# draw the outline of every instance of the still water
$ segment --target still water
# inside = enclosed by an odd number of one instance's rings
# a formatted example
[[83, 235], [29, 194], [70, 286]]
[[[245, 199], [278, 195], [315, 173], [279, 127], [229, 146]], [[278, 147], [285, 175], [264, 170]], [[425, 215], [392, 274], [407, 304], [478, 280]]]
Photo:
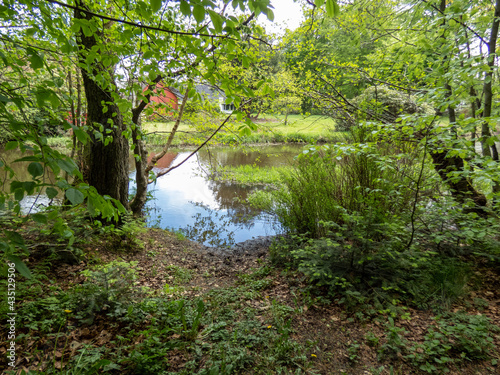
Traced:
[[[277, 166], [287, 164], [300, 152], [301, 146], [294, 145], [278, 146], [274, 145], [255, 148], [213, 148], [201, 151], [183, 164], [149, 186], [150, 199], [146, 205], [147, 225], [182, 231], [188, 238], [201, 242], [208, 246], [227, 246], [256, 237], [276, 234], [279, 229], [273, 217], [249, 207], [243, 203], [250, 192], [263, 187], [248, 187], [237, 184], [215, 181], [211, 176], [218, 167], [225, 166], [255, 165], [260, 166]], [[14, 169], [19, 181], [30, 181], [25, 163], [12, 163], [12, 161], [23, 156], [17, 151], [0, 151], [0, 156]], [[157, 163], [157, 172], [175, 165], [187, 157], [191, 152], [174, 151], [169, 153]], [[23, 202], [26, 212], [34, 208], [33, 204], [35, 197], [25, 197]], [[131, 159], [130, 167], [131, 191], [135, 188], [133, 159]], [[1, 173], [3, 191], [8, 190], [7, 174]], [[47, 201], [47, 197], [42, 195], [36, 200], [37, 204]]]
[[[214, 181], [211, 177], [214, 170], [221, 166], [238, 166], [247, 164], [261, 166], [276, 166], [288, 164], [301, 148], [294, 146], [264, 146], [257, 149], [238, 149], [218, 148], [199, 152], [180, 167], [159, 178], [156, 184], [150, 185], [151, 200], [147, 203], [148, 225], [182, 231], [189, 238], [210, 246], [226, 246], [260, 236], [274, 235], [279, 229], [274, 217], [251, 208], [242, 203], [250, 192], [263, 187], [248, 187], [237, 184]], [[189, 156], [188, 151], [165, 155], [165, 161], [158, 163], [161, 169], [177, 164]]]

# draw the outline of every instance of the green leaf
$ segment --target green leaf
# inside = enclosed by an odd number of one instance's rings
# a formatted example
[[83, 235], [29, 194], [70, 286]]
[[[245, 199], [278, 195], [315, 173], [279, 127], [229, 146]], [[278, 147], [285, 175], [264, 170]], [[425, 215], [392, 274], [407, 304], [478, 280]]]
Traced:
[[59, 107], [60, 103], [60, 101], [57, 95], [53, 92], [47, 98], [47, 99], [51, 104], [53, 109], [55, 109]]
[[315, 0], [314, 2], [317, 7], [320, 7], [324, 4], [325, 0]]
[[34, 178], [43, 175], [44, 170], [42, 165], [40, 163], [36, 162], [31, 162], [28, 167], [28, 171], [32, 176]]
[[32, 215], [31, 214], [31, 218], [36, 222], [42, 224], [47, 224], [48, 222], [46, 214], [36, 213]]
[[23, 237], [17, 232], [13, 231], [4, 231], [4, 233], [9, 240], [16, 245], [21, 246], [19, 247], [24, 247], [25, 245]]
[[215, 29], [216, 33], [220, 33], [222, 32], [223, 20], [221, 16], [217, 13], [215, 11], [209, 10], [209, 14]]
[[194, 5], [193, 8], [193, 15], [195, 19], [198, 23], [200, 23], [204, 20], [205, 16], [205, 8], [202, 6], [198, 5]]
[[73, 205], [77, 205], [83, 203], [84, 199], [84, 197], [83, 193], [78, 190], [74, 188], [69, 188], [66, 192], [65, 194], [68, 199]]
[[143, 55], [143, 59], [151, 59], [149, 58], [153, 57], [154, 53], [152, 50], [147, 50]]
[[15, 149], [18, 147], [18, 142], [16, 141], [10, 141], [5, 145], [4, 150], [7, 151]]
[[153, 11], [153, 12], [157, 12], [161, 9], [162, 5], [162, 0], [150, 0], [150, 4]]
[[41, 160], [40, 159], [38, 156], [28, 156], [24, 157], [14, 160], [14, 162], [18, 162], [33, 161], [37, 162]]
[[42, 68], [43, 66], [43, 58], [39, 55], [37, 51], [31, 48], [27, 48], [27, 52], [29, 55], [30, 64], [32, 69], [36, 70]]
[[72, 186], [65, 180], [60, 180], [57, 182], [57, 186], [61, 189], [65, 190], [70, 188]]
[[69, 173], [69, 174], [73, 174], [73, 173], [77, 168], [76, 166], [73, 162], [65, 160], [57, 160], [57, 163], [60, 168], [65, 171]]
[[89, 136], [87, 132], [81, 128], [77, 127], [73, 127], [73, 132], [77, 138], [79, 142], [83, 143], [81, 144], [86, 144], [89, 138]]
[[15, 267], [20, 274], [26, 278], [30, 279], [31, 277], [31, 273], [28, 268], [22, 260], [17, 256], [13, 255], [10, 255], [6, 257], [15, 264]]
[[52, 187], [48, 187], [45, 191], [46, 194], [49, 199], [51, 199], [55, 198], [58, 194], [58, 190]]
[[15, 189], [14, 196], [16, 201], [21, 201], [24, 197], [24, 190], [22, 189], [17, 189], [16, 191]]
[[326, 10], [327, 14], [329, 17], [333, 17], [337, 16], [340, 12], [340, 10], [336, 0], [326, 0]]
[[191, 15], [191, 9], [187, 1], [181, 0], [180, 3], [180, 10], [182, 14], [188, 17]]
[[274, 13], [271, 9], [267, 9], [267, 16], [268, 20], [272, 22], [273, 20], [274, 22]]
[[25, 181], [27, 182], [23, 182], [23, 187], [24, 189], [27, 193], [29, 195], [33, 194], [35, 187], [36, 187], [36, 183], [32, 181]]

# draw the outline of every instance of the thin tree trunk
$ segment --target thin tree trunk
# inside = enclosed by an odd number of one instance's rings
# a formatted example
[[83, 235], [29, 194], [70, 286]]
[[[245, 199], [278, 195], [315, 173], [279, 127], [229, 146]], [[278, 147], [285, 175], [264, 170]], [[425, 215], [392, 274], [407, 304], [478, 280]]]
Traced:
[[130, 205], [131, 210], [135, 216], [140, 216], [147, 200], [148, 174], [146, 171], [147, 163], [147, 152], [141, 137], [140, 128], [141, 124], [140, 113], [133, 113], [133, 120], [134, 125], [132, 132], [133, 141], [135, 146], [134, 150], [136, 173], [136, 190], [135, 195]]
[[[484, 96], [483, 117], [487, 119], [492, 115], [492, 104], [493, 98], [492, 85], [494, 68], [494, 64], [496, 56], [496, 47], [500, 23], [500, 0], [496, 0], [495, 7], [494, 18], [492, 23], [490, 39], [488, 45], [488, 56], [487, 61], [489, 69], [485, 74], [483, 90]], [[494, 143], [490, 146], [486, 143], [487, 139], [491, 137], [491, 133], [488, 121], [487, 120], [482, 123], [482, 140], [481, 140], [484, 156], [490, 156], [498, 162], [499, 158], [497, 147]]]

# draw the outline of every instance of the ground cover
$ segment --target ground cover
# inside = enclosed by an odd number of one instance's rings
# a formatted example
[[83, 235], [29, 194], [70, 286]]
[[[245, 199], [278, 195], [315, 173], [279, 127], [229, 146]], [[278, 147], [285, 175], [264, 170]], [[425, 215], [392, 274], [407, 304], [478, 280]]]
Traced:
[[[27, 262], [35, 275], [33, 280], [17, 279], [17, 371], [13, 373], [68, 374], [108, 373], [113, 374], [403, 374], [417, 373], [498, 374], [498, 348], [500, 337], [495, 329], [500, 323], [500, 276], [497, 268], [484, 260], [477, 259], [465, 295], [444, 312], [414, 309], [397, 300], [394, 310], [373, 311], [373, 306], [368, 304], [350, 308], [340, 299], [327, 299], [298, 272], [272, 264], [267, 248], [259, 248], [256, 252], [231, 256], [214, 253], [176, 234], [157, 229], [139, 230], [136, 225], [133, 233], [101, 233], [80, 243], [83, 254], [69, 266], [51, 252], [50, 245], [33, 230], [27, 235], [28, 244], [36, 244]], [[0, 366], [6, 368], [6, 347], [1, 346]], [[2, 338], [7, 327], [2, 324]]]

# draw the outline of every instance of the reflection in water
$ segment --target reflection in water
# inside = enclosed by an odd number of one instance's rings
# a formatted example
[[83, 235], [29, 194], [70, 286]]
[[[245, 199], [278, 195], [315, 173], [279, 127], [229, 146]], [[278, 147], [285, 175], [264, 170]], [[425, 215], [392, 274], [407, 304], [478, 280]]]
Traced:
[[205, 210], [204, 216], [202, 213], [197, 213], [194, 218], [194, 225], [189, 225], [183, 229], [183, 233], [189, 238], [193, 240], [204, 244], [208, 246], [217, 247], [229, 247], [234, 244], [234, 231], [228, 230], [231, 226], [232, 222], [232, 215], [224, 215], [217, 211], [193, 202], [195, 205], [200, 207]]
[[[192, 238], [211, 246], [227, 246], [235, 242], [240, 242], [259, 236], [273, 235], [277, 232], [273, 225], [273, 218], [266, 214], [242, 204], [255, 187], [247, 187], [210, 180], [211, 166], [237, 166], [247, 164], [261, 166], [277, 166], [286, 164], [300, 151], [300, 146], [267, 146], [256, 149], [217, 148], [201, 151], [180, 167], [161, 177], [149, 187], [149, 193], [152, 198], [146, 205], [149, 216], [147, 224], [176, 230], [183, 229]], [[14, 169], [17, 179], [21, 181], [31, 181], [31, 176], [26, 169], [29, 162], [15, 163], [13, 161], [26, 155], [17, 150], [6, 151], [0, 150], [0, 157]], [[155, 165], [158, 171], [177, 164], [188, 156], [190, 152], [169, 152]], [[42, 193], [34, 204], [34, 197], [26, 197], [23, 206], [28, 209], [36, 207], [38, 203], [49, 204], [47, 196]], [[9, 192], [10, 181], [4, 169], [0, 169], [1, 189]], [[135, 190], [134, 158], [131, 154], [130, 164], [131, 192]], [[49, 181], [54, 181], [54, 176], [50, 175], [44, 176]]]
[[[210, 246], [227, 246], [256, 237], [276, 234], [276, 230], [274, 218], [242, 203], [255, 188], [209, 180], [210, 165], [216, 164], [223, 166], [229, 165], [234, 166], [249, 164], [263, 166], [274, 166], [286, 164], [299, 152], [299, 147], [268, 146], [256, 151], [241, 152], [241, 150], [225, 148], [202, 152], [194, 156], [179, 168], [158, 179], [155, 185], [151, 186], [152, 200], [147, 203], [150, 225], [179, 230], [183, 230], [187, 237]], [[161, 167], [166, 168], [182, 161], [190, 153], [182, 152]]]

